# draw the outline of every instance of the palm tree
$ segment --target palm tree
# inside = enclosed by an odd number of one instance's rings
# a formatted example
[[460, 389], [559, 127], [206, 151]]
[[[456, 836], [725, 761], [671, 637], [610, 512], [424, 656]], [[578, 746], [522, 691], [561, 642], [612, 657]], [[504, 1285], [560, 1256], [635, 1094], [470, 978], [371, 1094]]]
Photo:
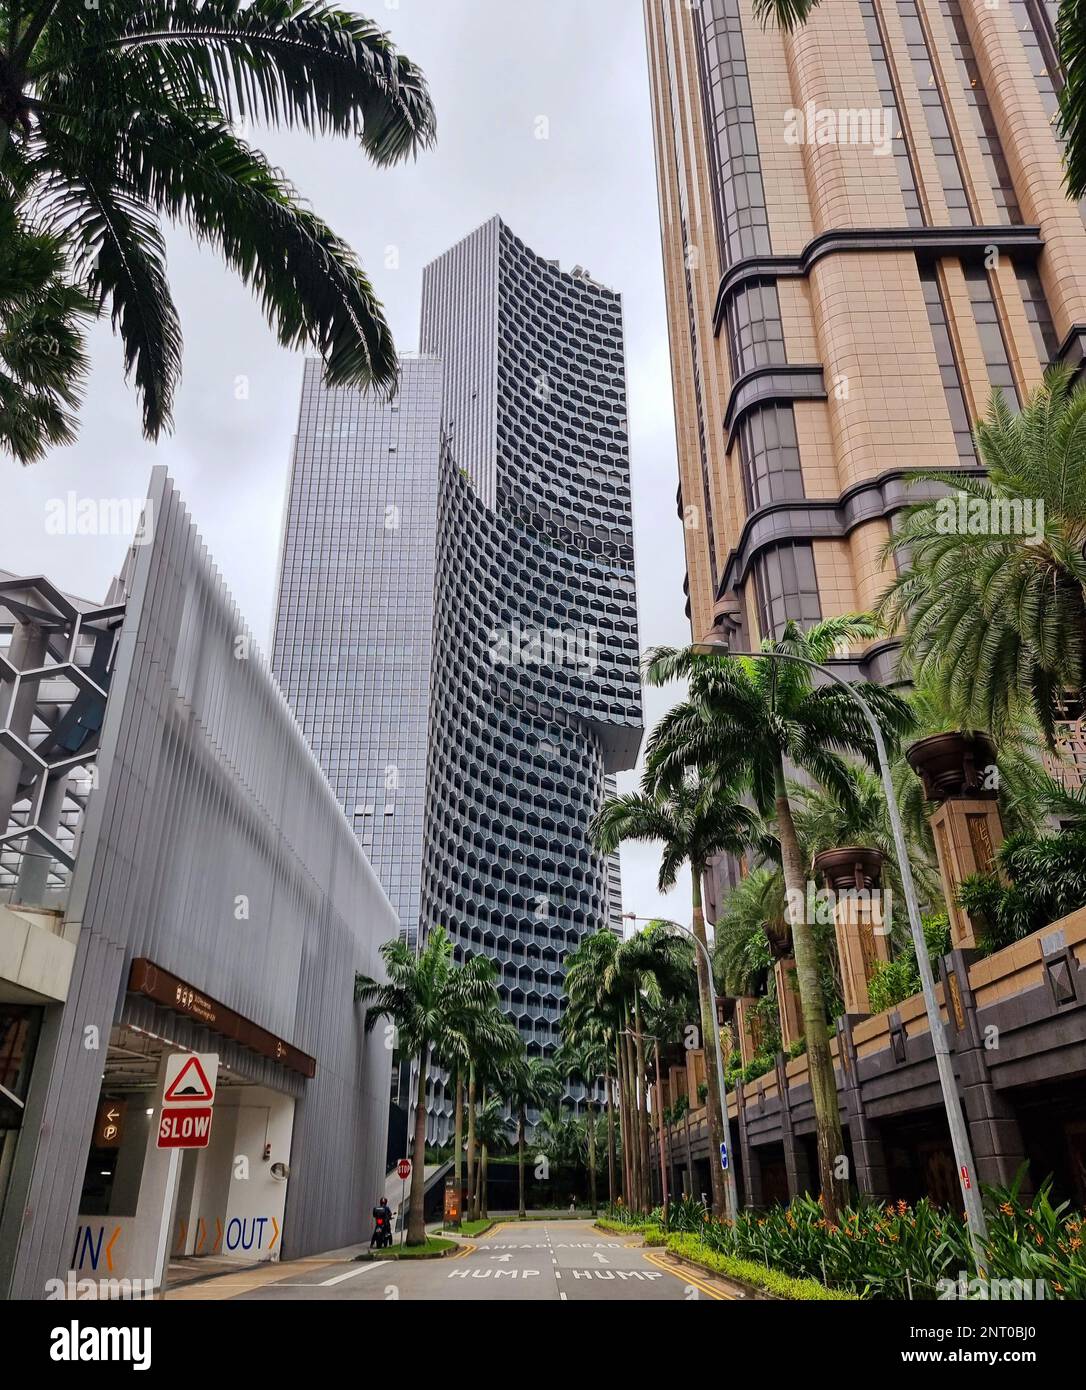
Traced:
[[[673, 887], [682, 866], [690, 865], [692, 896], [692, 929], [699, 942], [708, 949], [702, 901], [702, 881], [711, 860], [720, 853], [742, 854], [762, 837], [757, 818], [740, 800], [732, 785], [693, 770], [685, 770], [666, 787], [646, 781], [644, 791], [609, 799], [592, 822], [591, 833], [600, 852], [611, 853], [625, 840], [662, 842], [663, 850], [658, 880], [662, 893]], [[717, 1025], [712, 983], [700, 950], [696, 961], [701, 1019], [701, 1036], [707, 1053]], [[708, 1116], [715, 1153], [724, 1141], [723, 1108], [715, 1068], [708, 1065]], [[722, 1218], [727, 1202], [724, 1176], [715, 1163], [711, 1164], [714, 1213]]]
[[563, 1019], [563, 1040], [575, 1045], [584, 1037], [601, 1038], [607, 1053], [604, 1072], [607, 1101], [609, 1197], [614, 1204], [617, 1189], [616, 1176], [617, 1161], [611, 1062], [615, 1063], [614, 1080], [620, 1091], [619, 1124], [622, 1134], [623, 1197], [629, 1207], [633, 1188], [628, 1174], [629, 1144], [626, 1133], [628, 1113], [626, 1095], [622, 1086], [623, 1069], [620, 1064], [621, 1005], [618, 997], [607, 982], [613, 979], [612, 967], [619, 945], [618, 939], [610, 929], [602, 929], [582, 939], [567, 959], [565, 979], [566, 1009]]
[[491, 985], [481, 976], [463, 978], [453, 961], [453, 945], [442, 927], [434, 927], [418, 955], [402, 939], [384, 943], [379, 950], [389, 978], [383, 982], [359, 973], [355, 976], [354, 996], [365, 1008], [365, 1031], [370, 1033], [380, 1018], [387, 1018], [395, 1024], [400, 1049], [417, 1060], [414, 1140], [407, 1242], [412, 1245], [425, 1244], [424, 1205], [426, 1122], [425, 1085], [433, 1049], [440, 1053], [445, 1046], [448, 1020], [459, 1011], [460, 1017], [471, 1007], [483, 1015], [488, 1010]]
[[[861, 710], [844, 690], [835, 684], [814, 687], [810, 670], [791, 661], [700, 655], [691, 650], [659, 649], [648, 654], [647, 679], [656, 686], [682, 677], [689, 680], [689, 698], [666, 714], [650, 736], [646, 758], [649, 785], [662, 788], [681, 783], [691, 766], [731, 781], [742, 778], [759, 813], [774, 817], [786, 889], [815, 1113], [821, 1185], [827, 1220], [833, 1222], [847, 1194], [838, 1163], [843, 1147], [816, 939], [804, 913], [806, 866], [795, 825], [786, 772], [788, 765], [801, 770], [846, 800], [852, 787], [846, 755], [878, 766], [872, 734]], [[877, 636], [881, 630], [868, 615], [848, 615], [824, 620], [805, 632], [789, 621], [778, 643], [764, 642], [762, 651], [788, 653], [822, 664], [847, 645]], [[902, 696], [866, 681], [857, 686], [892, 742], [912, 725], [911, 709]]]
[[561, 1079], [556, 1065], [547, 1058], [520, 1056], [508, 1073], [504, 1093], [517, 1116], [518, 1172], [518, 1211], [522, 1218], [526, 1217], [525, 1168], [527, 1110], [532, 1109], [541, 1111], [558, 1100], [561, 1093]]
[[[433, 144], [435, 116], [423, 75], [374, 23], [321, 0], [139, 0], [87, 4], [82, 0], [0, 0], [0, 203], [29, 198], [47, 230], [64, 238], [73, 278], [109, 309], [142, 402], [144, 432], [152, 440], [170, 427], [174, 394], [181, 370], [182, 336], [167, 277], [161, 218], [183, 225], [200, 241], [208, 241], [255, 292], [282, 345], [319, 350], [330, 385], [394, 389], [398, 371], [393, 339], [372, 285], [349, 247], [301, 200], [288, 180], [234, 129], [237, 121], [277, 123], [315, 133], [355, 137], [373, 163], [390, 166]], [[2, 442], [24, 463], [37, 456], [11, 431]]]
[[[846, 773], [850, 786], [846, 795], [838, 788], [812, 787], [790, 782], [789, 793], [793, 803], [797, 833], [811, 872], [818, 854], [829, 849], [857, 846], [878, 850], [885, 860], [883, 879], [900, 901], [904, 901], [896, 845], [881, 776], [858, 764], [847, 764]], [[943, 901], [930, 831], [925, 824], [925, 833], [908, 838], [909, 855], [916, 886], [926, 910]]]
[[648, 1110], [648, 1085], [645, 1043], [646, 1033], [645, 1015], [663, 1017], [668, 1004], [697, 1007], [699, 1002], [690, 942], [675, 936], [667, 923], [657, 922], [649, 925], [622, 943], [611, 968], [615, 986], [626, 993], [624, 1038], [626, 1043], [636, 1130], [633, 1140], [637, 1157], [639, 1205], [642, 1210], [652, 1209], [653, 1166], [650, 1161], [650, 1140], [651, 1120]]
[[943, 483], [965, 499], [954, 512], [944, 500], [908, 508], [887, 547], [887, 553], [905, 556], [907, 561], [882, 600], [880, 612], [891, 624], [904, 623], [903, 670], [942, 701], [963, 729], [987, 729], [999, 743], [1015, 728], [1023, 701], [1028, 705], [1050, 747], [1066, 702], [1082, 700], [1086, 673], [1086, 384], [1070, 391], [1070, 368], [1052, 368], [1018, 414], [1012, 414], [999, 392], [994, 393], [987, 417], [976, 427], [976, 440], [987, 477], [963, 477], [953, 473], [923, 476]]
[[463, 1124], [465, 1101], [465, 1076], [470, 1073], [476, 1055], [484, 1047], [504, 1048], [512, 1044], [507, 1025], [500, 1015], [500, 1001], [495, 984], [496, 968], [490, 959], [481, 954], [470, 958], [455, 974], [452, 981], [452, 1004], [441, 1049], [441, 1062], [455, 1073], [455, 1103], [453, 1156], [455, 1190], [459, 1199], [462, 1190]]
[[468, 1144], [467, 1148], [468, 1198], [473, 1219], [478, 1219], [482, 1214], [485, 1197], [481, 1171], [476, 1162], [476, 1149], [481, 1143], [477, 1130], [478, 1115], [487, 1104], [489, 1092], [500, 1093], [509, 1071], [523, 1055], [524, 1047], [518, 1029], [495, 1004], [488, 1013], [485, 1027], [475, 1039], [468, 1068]]
[[761, 994], [772, 971], [774, 953], [779, 953], [788, 937], [786, 898], [783, 875], [778, 867], [761, 866], [748, 873], [728, 895], [714, 930], [713, 966], [723, 992], [735, 997]]
[[508, 1122], [506, 1118], [503, 1099], [496, 1095], [492, 1095], [483, 1101], [475, 1118], [475, 1132], [481, 1153], [476, 1217], [485, 1219], [488, 1215], [487, 1196], [488, 1160], [490, 1151], [508, 1139]]
[[77, 286], [69, 283], [63, 242], [57, 237], [33, 228], [20, 219], [14, 207], [0, 202], [0, 442], [25, 463], [40, 460], [50, 447], [73, 443], [76, 428], [72, 413], [79, 405], [88, 368], [83, 336], [85, 323], [96, 313], [96, 304]]
[[567, 1075], [579, 1077], [585, 1086], [586, 1128], [588, 1142], [590, 1209], [593, 1216], [597, 1214], [596, 1145], [596, 1118], [593, 1095], [594, 1089], [607, 1067], [608, 1051], [606, 1041], [600, 1033], [595, 1036], [583, 1036], [579, 1042], [570, 1043], [562, 1048], [561, 1064]]

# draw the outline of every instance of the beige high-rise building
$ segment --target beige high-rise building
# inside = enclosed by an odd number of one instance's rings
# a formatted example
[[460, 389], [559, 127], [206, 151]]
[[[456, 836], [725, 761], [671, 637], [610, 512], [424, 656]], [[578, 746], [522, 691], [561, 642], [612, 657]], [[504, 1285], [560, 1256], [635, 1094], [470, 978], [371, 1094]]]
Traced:
[[[807, 621], [873, 606], [889, 578], [880, 556], [895, 512], [916, 495], [904, 481], [916, 468], [977, 468], [969, 426], [985, 413], [994, 386], [1020, 402], [1054, 360], [1082, 365], [1086, 348], [1086, 228], [1079, 208], [1063, 192], [1060, 143], [1053, 122], [1060, 80], [1052, 39], [1053, 5], [1037, 0], [825, 0], [792, 36], [755, 18], [751, 0], [645, 0], [679, 460], [679, 508], [685, 524], [689, 618], [696, 638], [725, 613], [740, 627], [736, 643], [755, 644], [791, 618]], [[883, 641], [841, 659], [874, 679], [890, 679], [895, 665], [893, 644]]]

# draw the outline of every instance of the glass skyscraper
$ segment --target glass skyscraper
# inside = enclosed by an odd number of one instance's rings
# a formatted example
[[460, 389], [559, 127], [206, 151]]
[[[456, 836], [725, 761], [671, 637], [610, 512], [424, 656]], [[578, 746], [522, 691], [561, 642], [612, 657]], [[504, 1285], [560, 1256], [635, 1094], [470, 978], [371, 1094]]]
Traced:
[[[459, 961], [483, 952], [497, 964], [501, 1001], [533, 1055], [550, 1055], [558, 1044], [565, 957], [584, 935], [604, 927], [621, 931], [618, 862], [595, 853], [587, 827], [619, 771], [633, 767], [642, 737], [621, 299], [579, 268], [571, 273], [536, 255], [495, 217], [424, 270], [421, 357], [404, 359], [401, 389], [393, 402], [323, 386], [318, 362], [307, 365], [285, 531], [274, 668], [388, 892], [410, 942], [437, 924], [448, 929]], [[453, 1103], [437, 1070], [426, 1087], [431, 1138], [444, 1138]]]
[[400, 919], [402, 934], [414, 945], [418, 930], [427, 737], [441, 425], [442, 367], [435, 359], [404, 357], [396, 399], [323, 385], [321, 362], [307, 361], [284, 533], [273, 654], [273, 669]]

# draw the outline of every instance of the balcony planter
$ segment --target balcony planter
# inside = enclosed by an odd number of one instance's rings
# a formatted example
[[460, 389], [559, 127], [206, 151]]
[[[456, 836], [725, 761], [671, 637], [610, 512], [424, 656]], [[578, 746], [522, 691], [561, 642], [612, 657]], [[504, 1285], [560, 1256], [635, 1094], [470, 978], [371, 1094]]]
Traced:
[[853, 889], [871, 889], [877, 886], [880, 880], [885, 857], [880, 850], [859, 846], [826, 849], [814, 858], [814, 868], [816, 875], [824, 881], [825, 886], [838, 893]]
[[907, 750], [907, 760], [922, 782], [926, 800], [941, 803], [954, 798], [995, 799], [997, 794], [994, 789], [985, 789], [983, 771], [995, 763], [996, 749], [988, 735], [956, 731], [932, 735], [914, 742]]
[[763, 922], [763, 931], [767, 939], [772, 960], [776, 962], [790, 958], [792, 954], [792, 937], [791, 928], [786, 918]]

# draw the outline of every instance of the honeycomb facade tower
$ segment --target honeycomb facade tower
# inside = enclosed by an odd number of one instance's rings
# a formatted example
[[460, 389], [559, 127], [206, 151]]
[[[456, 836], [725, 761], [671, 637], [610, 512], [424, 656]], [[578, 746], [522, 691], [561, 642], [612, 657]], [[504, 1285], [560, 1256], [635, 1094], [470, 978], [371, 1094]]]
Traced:
[[[446, 430], [439, 506], [422, 922], [448, 928], [460, 959], [483, 952], [497, 963], [502, 1002], [532, 1054], [550, 1054], [558, 1042], [565, 956], [585, 934], [607, 925], [620, 930], [617, 866], [592, 850], [587, 826], [617, 772], [634, 766], [642, 734], [621, 299], [578, 268], [571, 275], [538, 256], [495, 217], [425, 270], [420, 350], [444, 361]], [[450, 1108], [437, 1082], [429, 1104], [435, 1120]]]

